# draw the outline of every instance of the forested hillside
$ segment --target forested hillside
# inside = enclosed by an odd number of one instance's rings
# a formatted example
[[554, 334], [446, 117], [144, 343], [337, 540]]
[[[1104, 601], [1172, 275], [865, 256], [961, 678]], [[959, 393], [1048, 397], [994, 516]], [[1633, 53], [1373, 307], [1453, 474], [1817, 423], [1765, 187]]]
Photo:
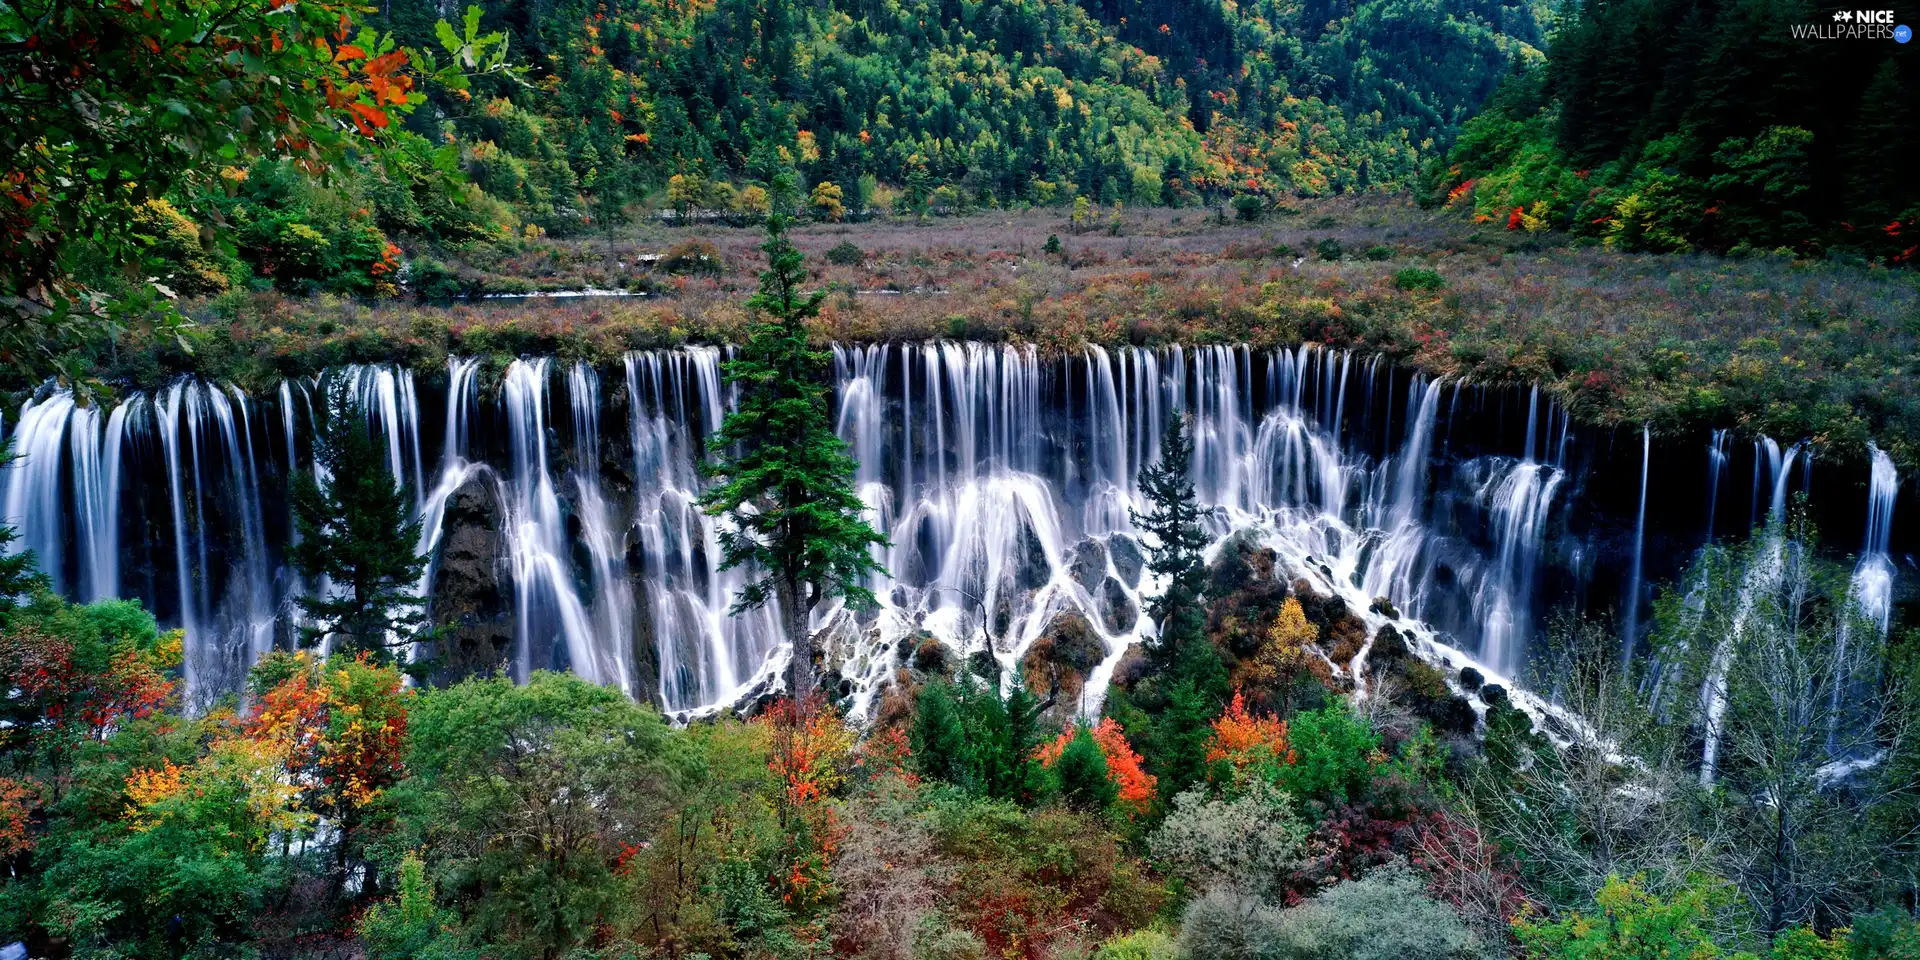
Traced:
[[[482, 25], [507, 31], [513, 60], [529, 67], [521, 84], [501, 79], [416, 114], [413, 127], [430, 138], [456, 135], [480, 186], [549, 231], [648, 196], [683, 174], [673, 204], [752, 213], [767, 201], [737, 192], [790, 172], [803, 190], [824, 181], [841, 188], [843, 205], [861, 211], [873, 204], [949, 210], [1016, 202], [1057, 203], [1082, 195], [1102, 204], [1188, 204], [1234, 192], [1322, 194], [1403, 185], [1491, 92], [1513, 57], [1531, 54], [1541, 35], [1532, 9], [1484, 2], [1255, 3], [973, 2], [839, 0], [829, 4], [615, 0], [603, 3], [488, 3]], [[430, 24], [445, 11], [417, 0], [402, 0], [382, 12], [403, 42], [430, 43]]]
[[1885, 262], [1907, 262], [1920, 244], [1920, 183], [1912, 176], [1920, 149], [1920, 77], [1909, 47], [1883, 39], [1796, 39], [1792, 27], [1833, 22], [1829, 6], [1766, 0], [1627, 0], [1584, 3], [1555, 38], [1550, 61], [1510, 80], [1490, 108], [1468, 124], [1449, 161], [1427, 186], [1432, 202], [1472, 202], [1478, 216], [1519, 229], [1565, 228], [1627, 250], [1789, 251], [1804, 255], [1836, 251]]

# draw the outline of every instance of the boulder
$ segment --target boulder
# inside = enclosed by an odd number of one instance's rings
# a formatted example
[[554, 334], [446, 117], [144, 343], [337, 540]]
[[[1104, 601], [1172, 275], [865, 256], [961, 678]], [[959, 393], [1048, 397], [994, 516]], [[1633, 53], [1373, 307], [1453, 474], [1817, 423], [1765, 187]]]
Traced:
[[1255, 530], [1241, 530], [1232, 534], [1221, 544], [1214, 562], [1208, 567], [1209, 589], [1213, 596], [1225, 597], [1263, 580], [1273, 580], [1276, 557], [1274, 551], [1262, 545]]
[[1114, 570], [1124, 584], [1135, 586], [1139, 585], [1145, 565], [1145, 555], [1140, 545], [1132, 536], [1124, 534], [1115, 534], [1107, 539], [1107, 551], [1111, 558]]
[[1139, 619], [1139, 612], [1133, 600], [1119, 581], [1109, 575], [1101, 584], [1100, 590], [1094, 595], [1099, 607], [1099, 612], [1103, 623], [1109, 633], [1118, 634], [1131, 631]]
[[498, 486], [485, 477], [476, 477], [452, 495], [445, 510], [441, 543], [430, 584], [431, 622], [443, 631], [436, 644], [437, 674], [442, 682], [453, 682], [465, 677], [489, 672], [511, 659], [515, 641], [514, 595], [508, 546], [503, 530], [503, 511], [497, 495]]
[[1069, 709], [1078, 703], [1087, 678], [1107, 655], [1107, 646], [1083, 614], [1076, 610], [1066, 610], [1056, 615], [1043, 634], [1034, 641], [1021, 661], [1022, 675], [1029, 690], [1039, 696], [1057, 689], [1061, 704], [1067, 704]]
[[1113, 685], [1123, 689], [1131, 690], [1137, 682], [1147, 677], [1151, 672], [1151, 665], [1143, 645], [1134, 645], [1123, 654], [1117, 663], [1111, 679]]
[[912, 642], [911, 667], [924, 674], [939, 676], [950, 676], [955, 665], [955, 659], [946, 644], [929, 632], [919, 631], [903, 640], [903, 644]]
[[1365, 622], [1356, 616], [1346, 613], [1343, 605], [1341, 616], [1327, 624], [1322, 630], [1321, 643], [1329, 650], [1329, 657], [1335, 664], [1346, 667], [1366, 644], [1368, 636]]
[[1470, 694], [1480, 690], [1484, 684], [1484, 676], [1476, 669], [1470, 666], [1464, 668], [1460, 671], [1459, 682], [1461, 689]]
[[1086, 539], [1075, 544], [1068, 562], [1068, 574], [1085, 589], [1091, 592], [1096, 590], [1107, 575], [1108, 553], [1106, 546], [1098, 540]]
[[1367, 662], [1376, 670], [1392, 666], [1406, 660], [1412, 656], [1411, 649], [1403, 634], [1388, 625], [1382, 625], [1376, 632]]

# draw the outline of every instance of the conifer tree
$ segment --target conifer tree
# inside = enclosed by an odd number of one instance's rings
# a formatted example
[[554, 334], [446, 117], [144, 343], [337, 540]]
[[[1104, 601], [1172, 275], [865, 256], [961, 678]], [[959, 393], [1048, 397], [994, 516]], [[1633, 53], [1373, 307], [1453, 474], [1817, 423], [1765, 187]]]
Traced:
[[1036, 699], [1018, 681], [1004, 697], [995, 690], [993, 677], [964, 676], [957, 681], [935, 679], [923, 687], [916, 700], [912, 740], [915, 766], [925, 776], [940, 779], [987, 797], [1031, 804], [1045, 792], [1046, 770], [1036, 754], [1042, 739], [1037, 719], [1054, 701]]
[[775, 600], [785, 618], [792, 652], [788, 690], [803, 702], [815, 688], [809, 615], [826, 598], [838, 595], [854, 606], [870, 606], [874, 599], [864, 580], [881, 569], [868, 551], [886, 541], [861, 517], [865, 507], [853, 488], [854, 461], [833, 428], [828, 400], [831, 357], [810, 344], [806, 321], [817, 314], [825, 294], [800, 291], [806, 277], [802, 256], [786, 238], [786, 215], [776, 212], [767, 219], [769, 266], [748, 306], [756, 317], [746, 342], [724, 369], [727, 382], [739, 389], [739, 402], [710, 441], [709, 473], [720, 481], [700, 501], [707, 513], [731, 520], [720, 536], [725, 570], [747, 565], [754, 575], [732, 605], [735, 615]]
[[924, 686], [916, 698], [912, 738], [912, 748], [915, 767], [925, 777], [958, 783], [965, 781], [967, 768], [967, 737], [951, 683], [936, 679]]
[[328, 381], [323, 399], [315, 405], [315, 457], [325, 480], [304, 471], [296, 476], [290, 494], [299, 541], [291, 550], [292, 564], [306, 578], [324, 578], [322, 591], [295, 600], [310, 621], [300, 629], [304, 646], [333, 641], [335, 649], [366, 650], [379, 662], [428, 635], [424, 598], [416, 592], [427, 560], [417, 552], [422, 522], [410, 515], [410, 498], [393, 473], [342, 379]]
[[1190, 474], [1192, 447], [1184, 419], [1175, 417], [1166, 426], [1158, 462], [1140, 471], [1139, 486], [1150, 507], [1146, 513], [1132, 512], [1132, 522], [1150, 538], [1147, 569], [1166, 579], [1163, 591], [1147, 601], [1148, 614], [1159, 625], [1159, 636], [1151, 650], [1161, 667], [1171, 662], [1179, 648], [1204, 636], [1204, 618], [1201, 602], [1206, 576], [1202, 555], [1208, 538], [1200, 523], [1200, 507]]
[[1092, 812], [1104, 811], [1115, 800], [1117, 789], [1109, 776], [1107, 760], [1090, 728], [1081, 726], [1062, 751], [1054, 769], [1059, 780], [1061, 796], [1072, 808]]
[[1150, 537], [1148, 569], [1165, 579], [1162, 592], [1148, 600], [1148, 614], [1159, 623], [1159, 637], [1149, 649], [1150, 660], [1160, 673], [1151, 734], [1155, 771], [1170, 795], [1203, 778], [1209, 724], [1226, 700], [1229, 678], [1218, 652], [1205, 635], [1203, 601], [1206, 573], [1202, 555], [1208, 537], [1200, 522], [1201, 510], [1190, 474], [1192, 447], [1184, 420], [1174, 419], [1166, 427], [1158, 463], [1142, 470], [1138, 484], [1151, 509], [1133, 515], [1133, 523]]

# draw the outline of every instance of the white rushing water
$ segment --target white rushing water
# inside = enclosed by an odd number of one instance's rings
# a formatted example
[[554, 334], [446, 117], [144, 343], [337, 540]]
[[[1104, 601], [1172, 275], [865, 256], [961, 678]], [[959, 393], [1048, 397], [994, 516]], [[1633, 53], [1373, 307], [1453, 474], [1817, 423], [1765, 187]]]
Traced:
[[[856, 488], [889, 545], [876, 549], [878, 610], [856, 614], [828, 604], [814, 614], [833, 665], [851, 684], [855, 712], [868, 712], [910, 639], [929, 634], [963, 655], [984, 650], [1014, 676], [1031, 645], [1074, 611], [1105, 650], [1077, 706], [1096, 711], [1118, 659], [1154, 629], [1139, 612], [1154, 589], [1131, 521], [1140, 470], [1156, 461], [1166, 418], [1188, 416], [1195, 449], [1193, 478], [1217, 540], [1241, 530], [1275, 552], [1281, 575], [1341, 599], [1372, 636], [1387, 625], [1406, 633], [1429, 659], [1454, 667], [1472, 664], [1509, 687], [1524, 671], [1546, 604], [1540, 583], [1578, 492], [1570, 417], [1536, 390], [1525, 396], [1525, 440], [1499, 434], [1506, 393], [1396, 372], [1385, 362], [1309, 345], [1275, 352], [1228, 346], [1104, 349], [1046, 358], [1033, 346], [935, 341], [835, 348], [836, 427], [857, 460]], [[495, 506], [511, 620], [513, 673], [559, 666], [686, 714], [715, 709], [777, 683], [787, 656], [776, 609], [730, 612], [746, 574], [720, 569], [720, 521], [700, 508], [704, 446], [732, 404], [719, 347], [633, 352], [612, 370], [526, 357], [492, 369], [472, 357], [450, 360], [444, 381], [378, 365], [331, 370], [371, 425], [420, 516], [427, 593], [442, 563], [451, 504], [466, 491]], [[0, 504], [63, 591], [83, 599], [138, 595], [188, 635], [187, 681], [199, 701], [237, 687], [248, 663], [292, 632], [292, 597], [312, 588], [284, 568], [291, 518], [270, 503], [303, 468], [320, 382], [287, 382], [264, 401], [190, 379], [100, 411], [49, 388], [25, 408], [11, 436], [21, 459], [0, 478]], [[1855, 589], [1885, 607], [1872, 556], [1885, 568], [1895, 476], [1875, 455], [1876, 508]], [[1754, 511], [1780, 515], [1799, 446], [1755, 443]], [[1643, 430], [1627, 631], [1638, 618], [1651, 435]], [[1710, 526], [1727, 445], [1716, 433], [1707, 514]], [[423, 421], [422, 398], [445, 403], [437, 438]]]

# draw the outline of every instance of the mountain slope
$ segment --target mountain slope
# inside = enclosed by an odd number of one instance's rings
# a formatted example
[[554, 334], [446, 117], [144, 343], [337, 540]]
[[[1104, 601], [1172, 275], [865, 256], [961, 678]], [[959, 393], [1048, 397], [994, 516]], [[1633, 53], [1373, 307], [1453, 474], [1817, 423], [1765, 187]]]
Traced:
[[[1402, 185], [1494, 88], [1512, 57], [1530, 55], [1541, 32], [1530, 8], [1484, 0], [1367, 0], [1358, 4], [1261, 0], [1242, 7], [1220, 0], [1043, 0], [835, 0], [814, 5], [752, 0], [506, 0], [486, 5], [488, 26], [509, 31], [529, 85], [494, 84], [470, 103], [449, 101], [422, 113], [416, 129], [434, 139], [458, 138], [480, 185], [550, 229], [645, 196], [674, 175], [767, 185], [786, 170], [805, 188], [824, 180], [840, 185], [856, 208], [870, 202], [877, 183], [897, 186], [905, 206], [1061, 202], [1081, 194], [1101, 203], [1189, 203], [1242, 191], [1310, 195]], [[421, 39], [442, 10], [421, 0], [396, 0], [384, 14], [403, 38]]]

